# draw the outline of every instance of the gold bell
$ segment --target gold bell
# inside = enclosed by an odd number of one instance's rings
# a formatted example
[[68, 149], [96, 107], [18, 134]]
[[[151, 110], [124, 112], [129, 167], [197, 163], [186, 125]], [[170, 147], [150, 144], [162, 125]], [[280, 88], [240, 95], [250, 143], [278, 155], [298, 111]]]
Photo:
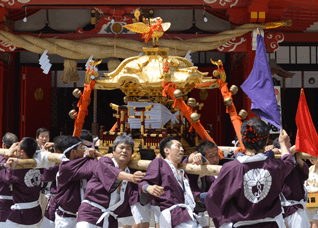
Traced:
[[225, 106], [231, 106], [233, 102], [231, 98], [229, 97], [227, 98], [225, 98], [224, 101]]
[[123, 99], [124, 103], [127, 104], [128, 100], [128, 96], [125, 96]]
[[219, 66], [220, 65], [222, 64], [222, 60], [219, 59], [218, 62]]
[[232, 85], [230, 88], [230, 92], [234, 95], [238, 92], [238, 87], [236, 85]]
[[199, 114], [197, 113], [192, 113], [190, 116], [191, 121], [194, 123], [196, 123], [200, 118]]
[[219, 71], [218, 70], [214, 70], [213, 72], [213, 76], [216, 77], [218, 77], [219, 73]]
[[240, 119], [244, 120], [247, 116], [248, 114], [246, 110], [242, 109], [242, 111], [241, 109], [238, 115], [242, 118]]
[[187, 105], [191, 107], [192, 108], [194, 108], [196, 105], [196, 99], [194, 98], [189, 98], [187, 102]]
[[70, 111], [69, 114], [70, 118], [72, 119], [76, 119], [77, 115], [77, 113], [75, 109], [74, 109]]
[[181, 90], [179, 89], [178, 89], [174, 91], [173, 94], [176, 99], [178, 99], [182, 98], [183, 95]]
[[73, 96], [77, 97], [75, 98], [80, 98], [80, 97], [82, 94], [82, 92], [77, 88], [73, 90], [75, 91], [72, 92]]

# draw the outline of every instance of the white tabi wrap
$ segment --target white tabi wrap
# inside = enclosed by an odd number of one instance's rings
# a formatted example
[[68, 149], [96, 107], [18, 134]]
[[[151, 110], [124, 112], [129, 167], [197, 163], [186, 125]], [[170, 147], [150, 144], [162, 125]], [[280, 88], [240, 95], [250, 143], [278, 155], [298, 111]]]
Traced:
[[[194, 212], [195, 203], [190, 186], [188, 181], [184, 176], [184, 171], [183, 169], [179, 169], [182, 173], [182, 177], [184, 185], [184, 188], [181, 182], [180, 184], [179, 177], [181, 178], [176, 169], [171, 162], [165, 159], [165, 160], [169, 165], [173, 172], [174, 176], [178, 182], [180, 186], [184, 191], [185, 204], [177, 204], [170, 207], [162, 211], [160, 216], [159, 223], [161, 228], [171, 228], [171, 213], [170, 211], [178, 207], [181, 207], [186, 208], [191, 218], [195, 223], [197, 222], [196, 217], [197, 219], [197, 216]], [[201, 228], [202, 226], [197, 224], [197, 228]]]
[[[104, 218], [103, 227], [104, 228], [109, 228], [109, 219], [108, 219], [110, 215], [114, 217], [116, 220], [118, 215], [113, 212], [118, 208], [118, 207], [122, 205], [125, 199], [125, 194], [128, 181], [124, 180], [120, 191], [119, 201], [117, 202], [116, 202], [118, 199], [118, 195], [117, 190], [118, 188], [111, 194], [109, 208], [107, 209], [100, 205], [94, 202], [86, 200], [83, 200], [83, 202], [87, 203], [101, 210], [103, 213], [100, 217], [98, 221], [97, 220], [96, 224], [100, 223]], [[115, 165], [115, 167], [119, 168], [119, 167], [117, 163], [114, 158], [112, 159]], [[130, 173], [130, 168], [129, 170], [128, 165], [125, 170], [126, 173]]]
[[25, 203], [15, 203], [15, 204], [11, 206], [11, 210], [18, 210], [29, 209], [34, 208], [40, 205], [40, 204], [38, 200], [36, 201]]

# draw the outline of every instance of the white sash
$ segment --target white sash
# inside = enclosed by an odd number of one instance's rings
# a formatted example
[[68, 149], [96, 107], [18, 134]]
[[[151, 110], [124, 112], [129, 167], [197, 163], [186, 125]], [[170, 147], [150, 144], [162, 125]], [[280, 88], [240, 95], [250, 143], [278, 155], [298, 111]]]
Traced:
[[[192, 221], [197, 222], [196, 217], [197, 219], [197, 215], [193, 212], [193, 207], [192, 209], [189, 205], [183, 204], [176, 204], [178, 205], [174, 205], [169, 208], [166, 209], [161, 212], [159, 221], [160, 227], [161, 228], [172, 228], [171, 216], [171, 212], [170, 211], [178, 207], [186, 208], [192, 220]], [[202, 227], [199, 223], [197, 227], [198, 228], [202, 228]]]
[[25, 203], [15, 203], [15, 204], [11, 206], [11, 210], [18, 210], [29, 209], [34, 208], [40, 205], [38, 200], [36, 201]]
[[7, 200], [13, 200], [13, 196], [0, 195], [0, 199]]
[[[108, 209], [104, 208], [104, 207], [94, 202], [86, 200], [83, 200], [83, 202], [87, 203], [95, 207], [100, 209], [103, 213], [100, 217], [96, 223], [97, 224], [101, 222], [104, 218], [103, 227], [104, 228], [108, 228], [109, 226], [109, 219], [108, 219], [110, 215], [114, 217], [116, 220], [118, 215], [113, 212], [118, 208], [118, 207], [122, 205], [125, 199], [125, 195], [127, 184], [128, 186], [128, 181], [124, 180], [121, 188], [120, 195], [120, 200], [116, 203], [112, 205], [110, 205]], [[118, 164], [117, 163], [113, 157], [112, 159], [115, 165], [115, 167], [119, 168]], [[125, 172], [130, 173], [130, 170], [127, 165]], [[114, 197], [113, 193], [112, 195], [111, 193], [111, 198]], [[118, 190], [116, 189], [114, 192], [115, 192]]]
[[71, 215], [77, 216], [77, 214], [75, 213], [70, 212], [65, 210], [60, 206], [59, 205], [58, 210], [59, 210], [64, 213]]
[[234, 227], [238, 227], [248, 225], [253, 225], [266, 222], [276, 222], [279, 228], [286, 228], [283, 218], [282, 213], [279, 214], [279, 215], [273, 218], [269, 218], [254, 220], [250, 220], [237, 222], [232, 226]]

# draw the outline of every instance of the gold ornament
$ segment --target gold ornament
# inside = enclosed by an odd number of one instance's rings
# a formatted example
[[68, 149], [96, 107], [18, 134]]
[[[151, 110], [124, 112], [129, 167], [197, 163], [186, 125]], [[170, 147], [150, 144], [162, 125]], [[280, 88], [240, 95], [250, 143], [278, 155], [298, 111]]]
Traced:
[[238, 92], [238, 87], [236, 85], [232, 85], [230, 88], [230, 92], [234, 95]]
[[80, 97], [82, 94], [82, 92], [77, 88], [75, 89], [74, 90], [72, 93], [74, 97], [79, 98], [80, 98]]
[[242, 109], [242, 111], [241, 109], [238, 115], [242, 118], [240, 119], [244, 120], [247, 116], [248, 114], [246, 110]]
[[174, 91], [173, 94], [176, 99], [178, 99], [182, 98], [183, 95], [181, 90], [178, 89]]
[[192, 108], [194, 108], [196, 105], [196, 99], [194, 98], [189, 98], [187, 102], [187, 105], [191, 107]]
[[70, 118], [72, 119], [76, 119], [77, 115], [77, 113], [75, 109], [74, 109], [70, 111], [69, 114]]
[[225, 98], [224, 101], [225, 106], [231, 106], [233, 102], [231, 98], [229, 97], [227, 98]]
[[206, 100], [206, 99], [208, 96], [208, 91], [205, 89], [201, 89], [199, 93], [200, 97], [200, 98], [202, 101]]
[[197, 113], [192, 113], [190, 116], [191, 121], [194, 123], [195, 123], [200, 119], [200, 115]]
[[36, 89], [34, 94], [36, 99], [38, 100], [42, 100], [44, 96], [44, 92], [42, 88], [38, 88]]
[[214, 70], [213, 72], [213, 76], [216, 77], [218, 77], [219, 73], [219, 71], [218, 70]]

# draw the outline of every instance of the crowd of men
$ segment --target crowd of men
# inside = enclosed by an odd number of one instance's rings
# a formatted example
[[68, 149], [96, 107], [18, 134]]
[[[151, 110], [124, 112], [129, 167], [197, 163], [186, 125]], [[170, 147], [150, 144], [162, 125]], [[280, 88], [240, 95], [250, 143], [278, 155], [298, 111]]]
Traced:
[[[297, 227], [302, 228], [311, 227], [305, 207], [306, 197], [304, 182], [308, 177], [309, 167], [304, 161], [293, 156], [296, 152], [289, 142], [289, 137], [283, 129], [280, 133], [276, 147], [280, 147], [281, 159], [272, 158], [277, 149], [266, 150], [270, 128], [262, 120], [252, 119], [243, 123], [241, 129], [242, 139], [247, 155], [236, 153], [233, 160], [224, 164], [218, 176], [190, 175], [178, 167], [180, 163], [189, 163], [197, 165], [219, 165], [218, 148], [214, 143], [208, 141], [202, 142], [194, 153], [184, 157], [184, 148], [176, 137], [167, 137], [160, 142], [160, 155], [149, 164], [146, 173], [127, 167], [133, 153], [134, 141], [131, 136], [124, 133], [115, 139], [112, 153], [104, 156], [94, 148], [94, 141], [89, 131], [83, 130], [80, 138], [71, 136], [59, 136], [51, 143], [48, 129], [40, 128], [36, 134], [36, 139], [27, 137], [18, 142], [18, 138], [12, 133], [7, 133], [2, 140], [2, 148], [8, 148], [4, 156], [0, 156], [0, 227], [42, 228], [64, 228], [68, 227], [87, 228], [116, 228], [119, 222], [125, 227], [144, 228], [149, 227], [152, 212], [154, 212], [156, 227], [169, 228], [210, 228], [209, 222], [205, 215], [206, 211], [213, 220], [215, 226], [223, 228], [237, 227], [252, 228]], [[19, 163], [19, 159], [28, 159], [40, 157], [39, 168], [14, 169]], [[48, 161], [46, 156], [53, 147], [55, 153], [60, 153], [61, 164], [56, 165]]]

